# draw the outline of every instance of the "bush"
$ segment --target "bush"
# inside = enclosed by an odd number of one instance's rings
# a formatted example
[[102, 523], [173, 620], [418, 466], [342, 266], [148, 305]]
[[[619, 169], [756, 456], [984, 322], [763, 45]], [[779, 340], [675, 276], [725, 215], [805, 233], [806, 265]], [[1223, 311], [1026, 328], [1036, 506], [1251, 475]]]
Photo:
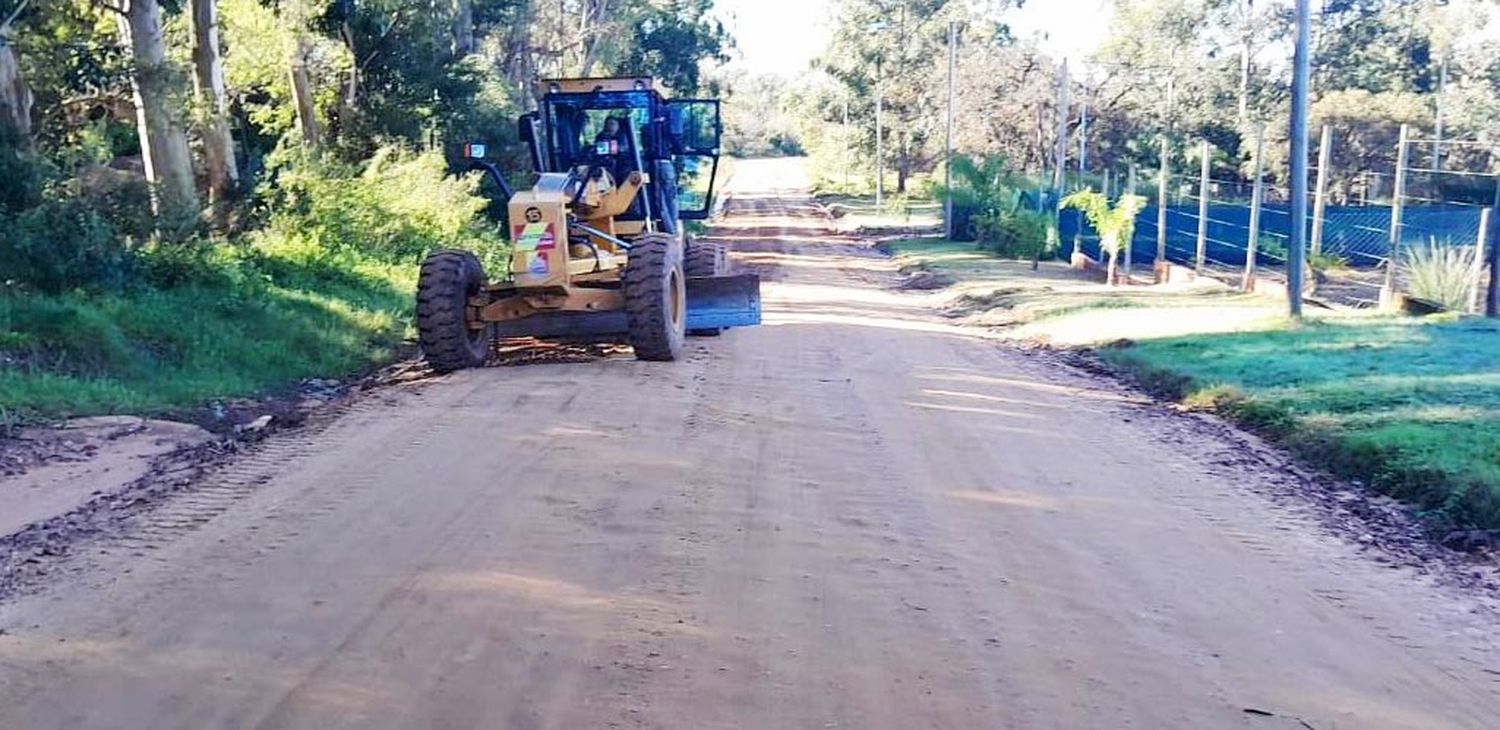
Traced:
[[1476, 284], [1475, 251], [1473, 247], [1465, 246], [1439, 245], [1435, 240], [1426, 245], [1408, 249], [1405, 254], [1410, 290], [1415, 297], [1440, 305], [1445, 309], [1460, 311], [1466, 308], [1471, 292]]
[[442, 157], [435, 153], [415, 153], [391, 147], [379, 150], [371, 160], [359, 167], [315, 160], [296, 152], [279, 164], [275, 189], [269, 194], [270, 230], [307, 260], [321, 259], [344, 252], [358, 252], [388, 261], [417, 259], [434, 248], [453, 247], [476, 249], [497, 244], [499, 231], [482, 223], [479, 214], [489, 202], [478, 194], [479, 176], [449, 177]]
[[955, 215], [955, 240], [974, 240], [980, 248], [992, 251], [1003, 258], [1036, 259], [1046, 251], [1050, 220], [1048, 216], [1029, 209], [1023, 191], [1027, 186], [1026, 182], [1011, 171], [1003, 158], [996, 155], [973, 158], [961, 155], [954, 158], [952, 165], [954, 183], [951, 189], [938, 184], [933, 186], [935, 197], [951, 196]]
[[1047, 235], [1050, 225], [1050, 217], [1045, 214], [1022, 209], [1006, 213], [999, 212], [976, 215], [972, 222], [979, 247], [993, 252], [1000, 257], [1029, 260], [1038, 258], [1045, 252], [1047, 245]]
[[46, 201], [10, 217], [0, 217], [0, 281], [9, 286], [31, 289], [46, 293], [56, 293], [73, 289], [118, 289], [128, 282], [135, 270], [135, 258], [126, 244], [99, 211], [82, 200], [66, 198]]

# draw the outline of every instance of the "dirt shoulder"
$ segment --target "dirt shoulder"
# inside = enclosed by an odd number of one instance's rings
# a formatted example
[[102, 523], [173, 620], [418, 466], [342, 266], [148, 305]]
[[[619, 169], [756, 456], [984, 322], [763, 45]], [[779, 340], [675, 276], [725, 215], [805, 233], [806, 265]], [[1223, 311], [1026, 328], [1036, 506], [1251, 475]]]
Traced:
[[[899, 285], [954, 320], [1021, 346], [1055, 351], [1057, 359], [1125, 382], [1180, 410], [1221, 415], [1285, 450], [1311, 480], [1313, 499], [1335, 509], [1329, 521], [1353, 525], [1361, 515], [1373, 524], [1348, 528], [1364, 543], [1387, 542], [1395, 553], [1429, 560], [1442, 552], [1433, 543], [1480, 555], [1460, 559], [1463, 577], [1474, 567], [1485, 577], [1463, 582], [1493, 589], [1493, 567], [1500, 554], [1500, 534], [1488, 529], [1500, 523], [1500, 468], [1491, 452], [1496, 432], [1487, 426], [1500, 417], [1500, 373], [1494, 364], [1500, 355], [1492, 325], [1483, 321], [1386, 317], [1366, 313], [1321, 311], [1302, 324], [1290, 324], [1273, 298], [1237, 293], [1214, 281], [1154, 286], [1105, 286], [1094, 272], [1077, 272], [1057, 262], [1030, 263], [998, 260], [963, 244], [931, 239], [898, 239], [881, 245], [904, 274]], [[1381, 495], [1405, 499], [1405, 506]]]

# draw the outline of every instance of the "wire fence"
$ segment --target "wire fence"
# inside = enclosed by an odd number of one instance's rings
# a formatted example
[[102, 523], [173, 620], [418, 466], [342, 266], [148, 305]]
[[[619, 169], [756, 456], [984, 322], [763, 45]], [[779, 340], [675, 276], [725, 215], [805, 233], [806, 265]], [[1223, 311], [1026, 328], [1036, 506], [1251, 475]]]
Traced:
[[[1340, 182], [1334, 186], [1319, 165], [1310, 166], [1307, 232], [1310, 262], [1315, 269], [1337, 269], [1353, 304], [1372, 304], [1384, 298], [1380, 289], [1403, 283], [1406, 252], [1425, 247], [1470, 248], [1476, 261], [1475, 279], [1484, 277], [1481, 265], [1494, 249], [1495, 231], [1481, 229], [1488, 218], [1483, 213], [1500, 203], [1500, 182], [1491, 148], [1479, 142], [1407, 139], [1404, 132], [1393, 170], [1338, 171]], [[1135, 180], [1137, 193], [1150, 201], [1137, 217], [1127, 259], [1136, 267], [1155, 267], [1159, 250], [1172, 263], [1224, 276], [1239, 272], [1246, 283], [1257, 277], [1284, 281], [1292, 229], [1290, 190], [1263, 178], [1260, 182], [1184, 173], [1182, 169], [1201, 170], [1198, 159], [1181, 169], [1137, 170], [1128, 176], [1114, 171], [1077, 180], [1074, 189], [1112, 180], [1115, 186], [1104, 190], [1113, 200], [1126, 192], [1124, 180]], [[1104, 258], [1097, 237], [1078, 211], [1062, 210], [1058, 217], [1059, 240], [1096, 260]], [[1444, 146], [1469, 150], [1461, 159], [1441, 153]], [[1164, 198], [1158, 186], [1165, 175]]]

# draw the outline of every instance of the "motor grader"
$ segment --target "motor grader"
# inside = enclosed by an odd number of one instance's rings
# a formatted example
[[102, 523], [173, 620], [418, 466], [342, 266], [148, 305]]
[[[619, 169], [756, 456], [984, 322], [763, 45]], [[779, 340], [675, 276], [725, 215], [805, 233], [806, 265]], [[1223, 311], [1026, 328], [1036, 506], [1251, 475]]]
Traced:
[[488, 171], [506, 198], [511, 248], [506, 270], [491, 277], [471, 251], [441, 250], [430, 254], [421, 266], [417, 295], [417, 326], [424, 355], [436, 370], [447, 371], [483, 365], [495, 338], [626, 339], [641, 360], [670, 361], [680, 357], [685, 335], [715, 335], [725, 328], [760, 324], [759, 280], [754, 274], [730, 275], [728, 255], [721, 244], [694, 241], [682, 223], [710, 216], [722, 128], [718, 100], [670, 100], [649, 77], [543, 80], [538, 110], [518, 119], [520, 138], [528, 147], [537, 180], [530, 190], [513, 191], [486, 156], [486, 144], [465, 145], [472, 166]]

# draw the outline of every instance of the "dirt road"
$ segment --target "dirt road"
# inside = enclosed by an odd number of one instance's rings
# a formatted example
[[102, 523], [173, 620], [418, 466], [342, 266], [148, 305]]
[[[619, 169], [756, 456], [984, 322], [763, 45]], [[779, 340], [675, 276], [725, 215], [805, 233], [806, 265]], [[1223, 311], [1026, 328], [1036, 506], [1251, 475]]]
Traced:
[[277, 437], [161, 510], [139, 534], [109, 543], [39, 592], [0, 605], [0, 728], [1222, 728], [1479, 728], [1500, 726], [1500, 635], [1490, 615], [1410, 570], [1385, 567], [1319, 527], [1310, 515], [1262, 494], [1279, 475], [1229, 458], [1239, 447], [1108, 385], [946, 324], [914, 295], [893, 291], [889, 262], [831, 234], [804, 195], [775, 188], [789, 168], [777, 163], [741, 164], [727, 222], [715, 231], [767, 277], [767, 325], [693, 343], [684, 363], [640, 363], [623, 356], [485, 369], [376, 392], [322, 431]]

